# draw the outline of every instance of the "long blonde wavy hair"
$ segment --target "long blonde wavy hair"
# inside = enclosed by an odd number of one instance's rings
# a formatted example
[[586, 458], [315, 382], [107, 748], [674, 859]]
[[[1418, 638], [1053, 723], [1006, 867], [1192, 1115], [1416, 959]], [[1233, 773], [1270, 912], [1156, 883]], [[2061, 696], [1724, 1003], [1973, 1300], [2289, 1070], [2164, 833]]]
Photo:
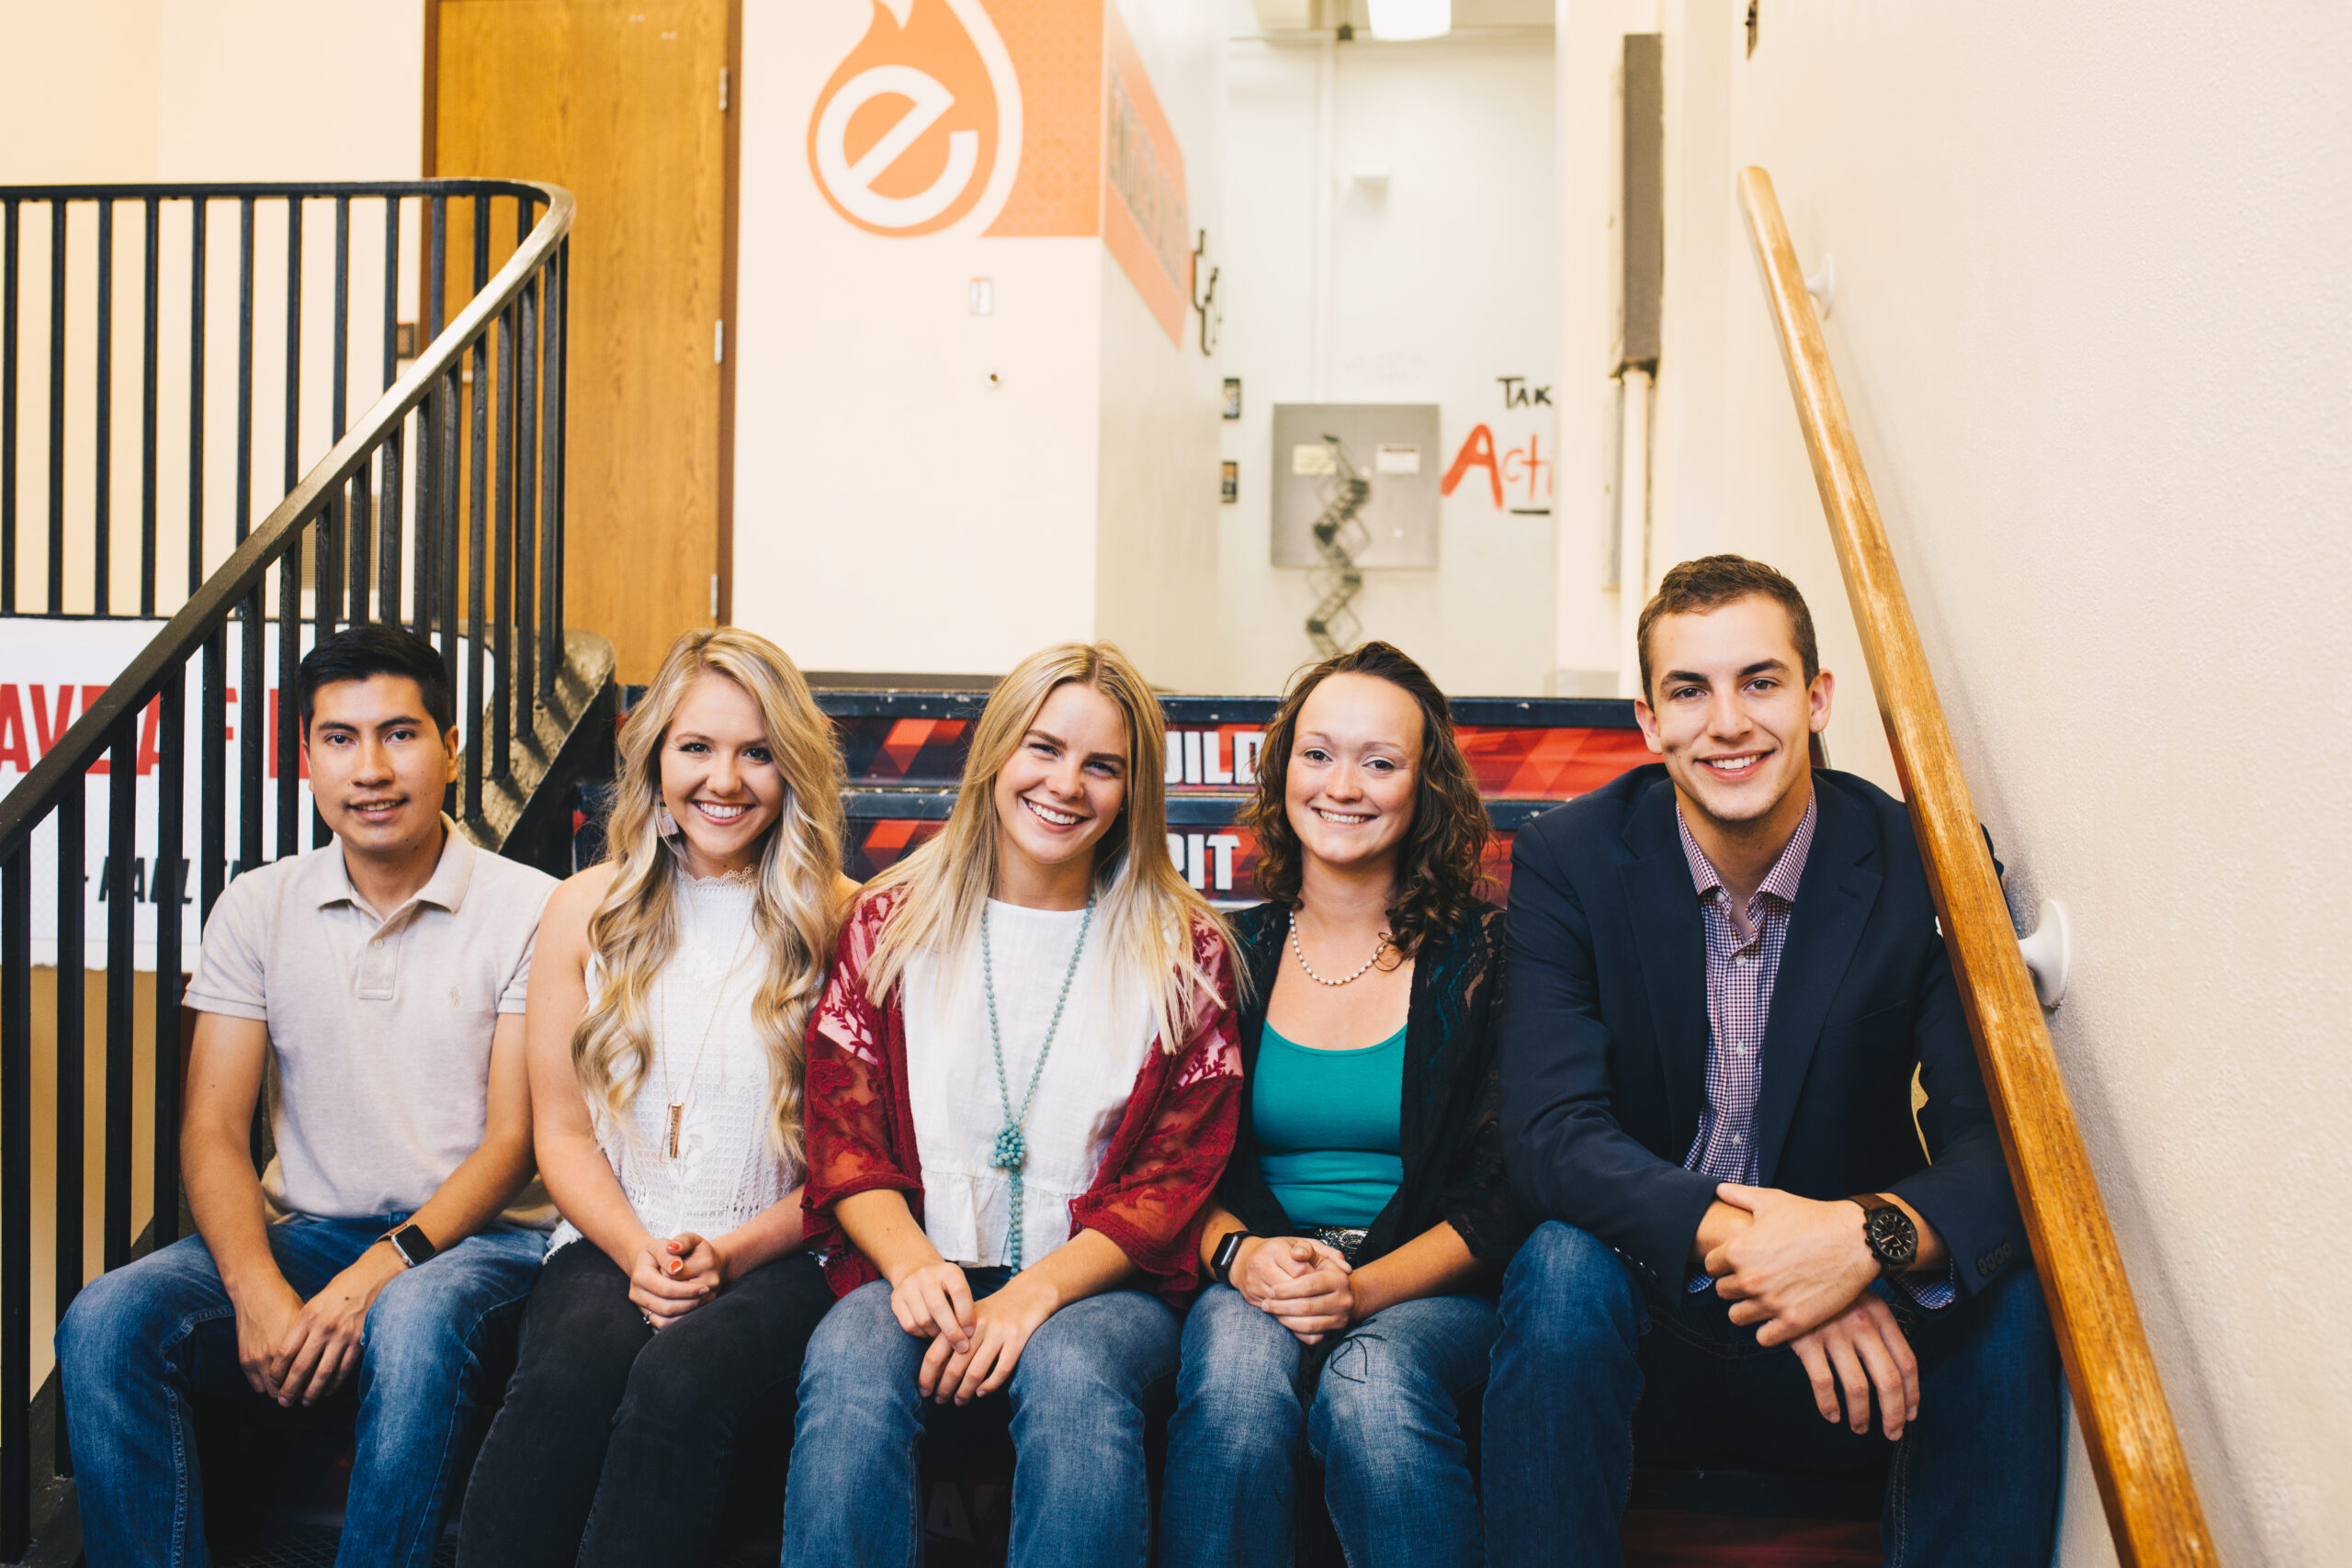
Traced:
[[842, 859], [842, 762], [831, 731], [792, 660], [767, 639], [738, 628], [690, 630], [677, 639], [620, 731], [621, 770], [607, 829], [606, 858], [616, 874], [588, 925], [589, 946], [602, 975], [598, 996], [574, 1029], [571, 1052], [576, 1077], [587, 1099], [619, 1123], [645, 1081], [653, 1057], [647, 1002], [652, 980], [676, 949], [681, 856], [660, 833], [662, 751], [668, 729], [688, 690], [706, 672], [729, 678], [749, 694], [761, 712], [766, 742], [786, 785], [782, 810], [762, 842], [754, 874], [754, 951], [765, 953], [765, 972], [752, 1001], [752, 1021], [768, 1057], [768, 1131], [776, 1151], [797, 1166], [802, 1157], [801, 1107], [806, 1025], [822, 987], [838, 924], [834, 888]]
[[997, 883], [1000, 845], [994, 786], [1052, 691], [1067, 683], [1083, 683], [1111, 699], [1126, 721], [1128, 753], [1124, 807], [1093, 848], [1094, 930], [1113, 958], [1114, 974], [1148, 997], [1164, 1050], [1176, 1054], [1203, 1006], [1215, 1004], [1211, 978], [1194, 956], [1193, 932], [1202, 924], [1229, 937], [1225, 921], [1173, 865], [1167, 845], [1164, 771], [1166, 739], [1161, 711], [1146, 681], [1123, 653], [1108, 642], [1051, 646], [1025, 659], [994, 688], [973, 732], [961, 784], [945, 829], [869, 883], [866, 897], [899, 889], [902, 900], [885, 925], [867, 972], [867, 996], [878, 1005], [918, 952], [958, 959], [977, 939], [980, 913]]

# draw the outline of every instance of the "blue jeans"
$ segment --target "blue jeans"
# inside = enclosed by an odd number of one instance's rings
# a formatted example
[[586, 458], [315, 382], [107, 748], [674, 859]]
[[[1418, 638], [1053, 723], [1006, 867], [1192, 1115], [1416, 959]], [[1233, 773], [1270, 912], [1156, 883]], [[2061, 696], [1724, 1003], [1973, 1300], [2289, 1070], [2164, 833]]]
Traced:
[[[1149, 1504], [1144, 1457], [1145, 1406], [1172, 1386], [1180, 1355], [1177, 1314], [1157, 1297], [1122, 1289], [1078, 1301], [1052, 1315], [1029, 1340], [1006, 1387], [1016, 1454], [1008, 1568], [1146, 1562], [1149, 1545]], [[922, 1562], [920, 1467], [925, 1405], [915, 1380], [930, 1340], [905, 1333], [890, 1310], [888, 1283], [876, 1280], [842, 1297], [817, 1327], [803, 1365], [785, 1514], [785, 1568], [875, 1568]], [[976, 1299], [1003, 1286], [1006, 1269], [966, 1269]]]
[[1302, 1435], [1325, 1472], [1325, 1499], [1350, 1564], [1476, 1564], [1482, 1561], [1480, 1515], [1459, 1416], [1459, 1404], [1484, 1384], [1498, 1324], [1494, 1303], [1476, 1295], [1443, 1295], [1399, 1303], [1348, 1332], [1320, 1362], [1276, 1320], [1227, 1286], [1215, 1285], [1198, 1298], [1185, 1325], [1177, 1411], [1170, 1424], [1160, 1536], [1162, 1568], [1287, 1565], [1295, 1556], [1295, 1466]]
[[1876, 1430], [1862, 1436], [1820, 1416], [1807, 1377], [1792, 1350], [1758, 1346], [1754, 1329], [1730, 1324], [1727, 1304], [1712, 1291], [1671, 1300], [1641, 1290], [1622, 1260], [1585, 1231], [1555, 1221], [1539, 1227], [1508, 1268], [1484, 1421], [1488, 1540], [1498, 1564], [1622, 1564], [1618, 1529], [1637, 1446], [1645, 1461], [1680, 1465], [1738, 1464], [1809, 1471], [1849, 1471], [1888, 1461], [1881, 1542], [1891, 1568], [1963, 1563], [1972, 1568], [2045, 1568], [2054, 1545], [2062, 1437], [2061, 1368], [2046, 1308], [2031, 1269], [2013, 1269], [1983, 1291], [1929, 1317], [1897, 1292], [1890, 1298], [1920, 1364], [1920, 1415], [1891, 1451]]
[[[91, 1568], [198, 1568], [208, 1562], [192, 1419], [193, 1395], [257, 1398], [239, 1364], [234, 1312], [203, 1239], [188, 1237], [93, 1281], [77, 1296], [56, 1336], [85, 1549]], [[469, 1238], [390, 1280], [368, 1310], [356, 1376], [357, 1441], [337, 1568], [424, 1568], [432, 1562], [454, 1460], [484, 1393], [483, 1359], [504, 1360], [545, 1248], [541, 1231], [494, 1230]], [[406, 1215], [355, 1221], [292, 1220], [268, 1227], [276, 1265], [298, 1294], [311, 1296]]]

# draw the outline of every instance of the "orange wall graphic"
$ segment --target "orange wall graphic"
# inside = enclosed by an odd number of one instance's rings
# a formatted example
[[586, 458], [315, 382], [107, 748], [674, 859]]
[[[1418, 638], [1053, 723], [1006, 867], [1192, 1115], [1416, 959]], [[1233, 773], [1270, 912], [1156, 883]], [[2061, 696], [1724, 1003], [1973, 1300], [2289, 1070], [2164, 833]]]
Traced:
[[[1181, 341], [1189, 301], [1192, 244], [1182, 150], [1113, 0], [874, 0], [867, 31], [827, 81], [808, 114], [808, 166], [827, 201], [843, 220], [879, 237], [912, 237], [939, 232], [974, 217], [1008, 154], [1018, 159], [1001, 209], [979, 216], [988, 236], [1101, 237], [1173, 344]], [[989, 70], [991, 52], [1011, 69]]]
[[808, 153], [818, 186], [839, 215], [869, 232], [893, 236], [921, 235], [947, 228], [972, 211], [989, 183], [1001, 141], [1001, 105], [979, 48], [945, 0], [899, 0], [900, 10], [875, 0], [867, 33], [824, 85], [809, 121]]
[[1174, 344], [1180, 343], [1190, 301], [1192, 244], [1182, 152], [1113, 3], [1106, 6], [1108, 44], [1105, 55], [1103, 236], [1106, 244]]
[[1007, 203], [985, 232], [991, 236], [1091, 236], [1100, 232], [1104, 15], [1108, 0], [993, 0], [989, 10], [1020, 82], [1023, 127], [1022, 157]]

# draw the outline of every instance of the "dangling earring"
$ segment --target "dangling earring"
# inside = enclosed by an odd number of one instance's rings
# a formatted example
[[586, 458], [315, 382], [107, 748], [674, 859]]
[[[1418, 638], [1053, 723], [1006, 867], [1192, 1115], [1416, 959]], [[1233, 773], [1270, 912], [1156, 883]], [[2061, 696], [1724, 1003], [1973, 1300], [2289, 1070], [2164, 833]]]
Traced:
[[680, 825], [665, 804], [658, 809], [656, 823], [657, 835], [666, 838], [677, 835], [681, 831]]

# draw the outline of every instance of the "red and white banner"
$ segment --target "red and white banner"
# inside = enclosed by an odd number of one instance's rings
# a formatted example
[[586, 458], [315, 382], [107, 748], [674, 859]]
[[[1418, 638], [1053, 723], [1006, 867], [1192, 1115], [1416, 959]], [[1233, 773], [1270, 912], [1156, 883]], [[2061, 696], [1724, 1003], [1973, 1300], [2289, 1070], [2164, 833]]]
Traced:
[[[224, 879], [245, 869], [238, 857], [243, 715], [242, 630], [232, 622], [225, 630], [226, 714], [223, 733], [207, 737], [201, 729], [202, 659], [192, 660], [187, 669], [183, 830], [178, 875], [158, 865], [160, 700], [149, 703], [141, 715], [130, 763], [138, 773], [129, 889], [135, 909], [132, 943], [138, 969], [155, 968], [156, 908], [161, 897], [175, 893], [182, 905], [182, 969], [193, 971], [198, 950], [204, 745], [218, 745], [222, 751]], [[165, 624], [153, 620], [56, 620], [0, 617], [0, 792], [13, 790]], [[85, 775], [83, 915], [85, 964], [105, 964], [110, 877], [107, 840], [108, 802], [114, 757], [107, 756]], [[296, 697], [276, 686], [279, 654], [277, 627], [265, 626], [263, 856], [273, 858], [277, 840], [278, 725], [296, 723]], [[53, 814], [33, 834], [30, 942], [36, 965], [58, 962], [57, 829]], [[296, 758], [300, 848], [309, 848], [312, 835], [310, 785], [298, 747]], [[311, 646], [311, 627], [300, 627], [301, 652]]]

